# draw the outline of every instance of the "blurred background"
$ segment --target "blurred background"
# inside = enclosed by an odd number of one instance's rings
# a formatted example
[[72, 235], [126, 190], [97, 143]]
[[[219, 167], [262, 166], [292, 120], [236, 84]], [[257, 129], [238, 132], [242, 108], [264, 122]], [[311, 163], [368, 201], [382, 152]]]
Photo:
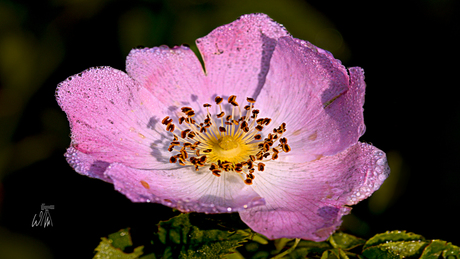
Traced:
[[[307, 40], [320, 47], [330, 51], [347, 66], [360, 66], [365, 69], [367, 86], [365, 112], [367, 131], [361, 140], [372, 143], [387, 153], [392, 173], [380, 190], [369, 199], [353, 207], [351, 215], [344, 217], [343, 230], [366, 238], [387, 230], [406, 230], [420, 234], [430, 239], [443, 239], [460, 246], [458, 216], [460, 209], [460, 108], [458, 100], [458, 69], [459, 3], [454, 0], [363, 1], [275, 0], [254, 1], [238, 0], [136, 0], [132, 1], [90, 0], [52, 0], [46, 1], [0, 0], [0, 258], [90, 258], [101, 237], [131, 226], [134, 239], [152, 234], [159, 219], [167, 219], [173, 214], [171, 209], [155, 204], [133, 204], [109, 184], [77, 174], [68, 166], [63, 155], [70, 142], [68, 121], [54, 99], [54, 92], [57, 84], [72, 75], [94, 66], [109, 66], [124, 70], [125, 58], [131, 49], [140, 46], [179, 45], [185, 43], [195, 48], [194, 41], [219, 26], [231, 22], [246, 13], [263, 12], [285, 26], [294, 37]], [[53, 227], [31, 227], [34, 216], [39, 214], [42, 204], [55, 206], [50, 212]]]

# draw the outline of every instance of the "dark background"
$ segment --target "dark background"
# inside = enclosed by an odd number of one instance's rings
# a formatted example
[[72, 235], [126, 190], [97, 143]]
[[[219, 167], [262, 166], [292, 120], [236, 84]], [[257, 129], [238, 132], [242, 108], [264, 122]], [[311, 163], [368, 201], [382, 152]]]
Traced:
[[[68, 121], [54, 99], [55, 86], [69, 76], [91, 67], [105, 65], [124, 70], [126, 57], [130, 49], [140, 45], [151, 47], [164, 44], [171, 46], [186, 43], [194, 47], [194, 40], [205, 35], [218, 26], [231, 22], [246, 13], [264, 12], [286, 27], [294, 37], [301, 38], [330, 51], [347, 66], [360, 66], [365, 69], [367, 86], [365, 109], [366, 134], [361, 139], [372, 143], [387, 153], [392, 173], [380, 190], [369, 199], [355, 206], [351, 215], [344, 217], [343, 230], [366, 238], [387, 230], [405, 230], [421, 234], [430, 239], [443, 239], [460, 246], [458, 217], [460, 206], [459, 188], [460, 182], [460, 112], [458, 97], [458, 68], [459, 6], [456, 0], [384, 1], [259, 1], [153, 0], [120, 1], [100, 0], [2, 1], [0, 5], [0, 258], [89, 258], [102, 237], [126, 227], [131, 227], [134, 239], [147, 236], [153, 231], [158, 220], [169, 218], [173, 213], [171, 209], [155, 204], [134, 204], [113, 189], [112, 185], [76, 174], [68, 165], [62, 155], [70, 143]], [[56, 207], [50, 213], [54, 226], [45, 228], [30, 226], [34, 215], [39, 213], [42, 203]]]

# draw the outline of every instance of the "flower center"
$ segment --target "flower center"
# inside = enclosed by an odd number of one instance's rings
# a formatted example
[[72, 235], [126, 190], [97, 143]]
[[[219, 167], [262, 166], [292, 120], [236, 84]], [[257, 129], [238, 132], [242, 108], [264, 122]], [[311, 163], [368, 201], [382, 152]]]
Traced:
[[232, 135], [224, 135], [215, 142], [211, 144], [212, 153], [211, 151], [208, 155], [208, 158], [210, 161], [214, 161], [218, 163], [218, 161], [226, 161], [235, 164], [249, 159], [251, 154], [253, 154], [256, 150], [253, 144], [248, 144], [240, 137]]
[[234, 136], [230, 136], [226, 135], [227, 136], [224, 136], [218, 140], [218, 146], [224, 150], [231, 150], [239, 147], [238, 140]]
[[[231, 114], [225, 116], [222, 106], [223, 98], [216, 96], [215, 101], [219, 109], [218, 113], [213, 116], [210, 112], [210, 104], [202, 105], [208, 111], [202, 123], [198, 123], [193, 119], [195, 113], [191, 107], [182, 107], [181, 112], [185, 115], [179, 118], [179, 125], [177, 129], [169, 115], [162, 120], [162, 124], [166, 125], [166, 130], [173, 133], [173, 139], [167, 151], [178, 153], [170, 157], [170, 163], [178, 163], [183, 166], [194, 166], [196, 171], [203, 167], [207, 167], [215, 176], [220, 176], [224, 172], [236, 172], [246, 184], [252, 184], [255, 170], [264, 171], [265, 162], [277, 159], [280, 152], [289, 152], [290, 148], [285, 137], [281, 137], [286, 130], [285, 122], [271, 132], [262, 140], [261, 132], [271, 121], [270, 117], [257, 119], [260, 110], [254, 109], [255, 99], [247, 98], [248, 105], [244, 107], [245, 115], [236, 101], [236, 95], [228, 97], [228, 103], [232, 105]], [[174, 134], [176, 130], [180, 134]]]

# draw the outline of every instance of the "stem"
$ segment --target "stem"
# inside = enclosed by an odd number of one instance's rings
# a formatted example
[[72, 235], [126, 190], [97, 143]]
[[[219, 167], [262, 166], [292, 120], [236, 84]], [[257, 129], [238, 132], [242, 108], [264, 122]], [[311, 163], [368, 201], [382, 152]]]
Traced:
[[296, 247], [300, 241], [301, 240], [300, 238], [296, 238], [295, 241], [294, 245], [282, 253], [279, 254], [271, 258], [273, 259], [277, 259], [281, 258], [286, 255], [293, 251]]

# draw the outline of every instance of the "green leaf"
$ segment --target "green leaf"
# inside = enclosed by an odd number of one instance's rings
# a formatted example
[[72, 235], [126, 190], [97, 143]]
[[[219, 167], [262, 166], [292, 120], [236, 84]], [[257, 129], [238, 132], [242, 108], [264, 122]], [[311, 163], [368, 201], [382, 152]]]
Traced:
[[332, 235], [329, 239], [329, 241], [334, 248], [340, 248], [344, 250], [349, 250], [354, 248], [365, 244], [367, 242], [363, 239], [359, 238], [352, 235], [346, 234], [342, 232], [337, 232]]
[[335, 248], [323, 252], [321, 259], [349, 259], [349, 258], [343, 250], [339, 248]]
[[417, 234], [411, 233], [407, 233], [404, 231], [387, 231], [387, 232], [379, 234], [376, 235], [368, 240], [365, 244], [363, 248], [364, 249], [368, 248], [369, 247], [390, 242], [403, 241], [423, 241], [426, 239], [422, 236]]
[[189, 259], [212, 258], [223, 258], [223, 256], [233, 253], [235, 251], [231, 251], [230, 252], [231, 248], [236, 248], [238, 244], [234, 242], [230, 241], [220, 241], [222, 242], [210, 243], [203, 245], [197, 249], [189, 249], [185, 252], [181, 251], [179, 258]]
[[363, 251], [362, 255], [370, 259], [378, 258], [383, 259], [400, 259], [400, 256], [387, 250], [383, 249], [382, 249], [379, 247], [371, 247]]
[[262, 235], [257, 233], [253, 233], [252, 235], [248, 236], [248, 240], [249, 239], [253, 241], [258, 242], [260, 244], [265, 245], [269, 243], [267, 238], [266, 237]]
[[94, 258], [113, 258], [128, 259], [132, 259], [139, 258], [143, 253], [143, 246], [140, 246], [134, 249], [133, 253], [126, 253], [122, 251], [127, 247], [132, 246], [132, 242], [131, 237], [129, 232], [129, 228], [119, 230], [115, 233], [109, 235], [108, 238], [103, 237], [101, 242], [95, 250], [96, 252]]
[[455, 258], [460, 258], [460, 249], [459, 247], [454, 245], [448, 242], [446, 250], [444, 250], [442, 255], [443, 255], [444, 258], [454, 257]]
[[[289, 258], [293, 259], [302, 258], [306, 258], [307, 255], [308, 257], [309, 258], [320, 258], [323, 253], [327, 250], [334, 248], [327, 242], [317, 242], [305, 240], [300, 240], [295, 249], [289, 252], [286, 256], [282, 257], [283, 258]], [[289, 241], [287, 245], [290, 246], [294, 245], [295, 240], [287, 240]], [[276, 254], [280, 252], [278, 249], [271, 251], [272, 254]], [[276, 244], [276, 239], [275, 242]]]
[[226, 255], [225, 258], [226, 259], [245, 259], [242, 254], [237, 251], [231, 254]]
[[292, 239], [285, 238], [282, 238], [274, 240], [274, 244], [276, 249], [275, 252], [275, 253], [279, 253], [286, 245], [288, 242], [294, 240]]
[[95, 250], [97, 252], [93, 258], [98, 259], [108, 259], [112, 258], [125, 259], [135, 259], [140, 257], [143, 253], [143, 246], [138, 247], [134, 249], [133, 253], [125, 253], [121, 250], [118, 248], [116, 248], [112, 245], [113, 241], [104, 237], [100, 239], [102, 240], [98, 246]]
[[298, 243], [297, 248], [304, 248], [308, 249], [309, 253], [317, 253], [321, 254], [326, 250], [333, 248], [328, 242], [317, 242], [305, 240], [301, 240], [299, 244]]
[[296, 249], [287, 255], [282, 259], [286, 258], [295, 259], [302, 258], [306, 258], [310, 251], [306, 248], [296, 248]]
[[153, 253], [149, 253], [151, 254], [144, 255], [139, 258], [140, 259], [155, 259], [157, 258], [155, 254]]
[[267, 238], [264, 236], [255, 232], [254, 232], [250, 229], [240, 229], [236, 231], [236, 233], [248, 239], [249, 240], [256, 242], [260, 244], [265, 245], [269, 243]]
[[129, 228], [125, 228], [127, 229], [123, 229], [115, 233], [108, 235], [108, 239], [112, 241], [112, 246], [119, 249], [124, 250], [126, 247], [131, 246], [132, 246], [132, 241], [129, 232]]
[[366, 257], [370, 259], [377, 258], [391, 258], [391, 259], [395, 258], [399, 258], [420, 256], [427, 244], [427, 242], [418, 240], [416, 241], [401, 241], [391, 242], [376, 245], [376, 246], [369, 247], [364, 250], [362, 254]]
[[456, 258], [460, 257], [460, 248], [454, 245], [452, 245], [452, 243], [441, 240], [431, 240], [431, 242], [424, 250], [420, 258], [421, 259], [438, 259], [442, 255], [443, 258], [447, 258], [450, 256], [454, 256], [452, 257]]
[[440, 240], [432, 240], [430, 244], [426, 247], [421, 256], [420, 259], [438, 259], [441, 255], [444, 250], [446, 250], [447, 246], [447, 242]]
[[163, 256], [165, 258], [221, 258], [226, 255], [235, 252], [236, 248], [242, 245], [242, 243], [247, 241], [248, 236], [239, 232], [232, 233], [228, 231], [214, 229], [206, 230], [202, 230], [190, 223], [188, 214], [181, 214], [167, 221], [159, 223], [158, 238], [160, 242], [166, 246]]

